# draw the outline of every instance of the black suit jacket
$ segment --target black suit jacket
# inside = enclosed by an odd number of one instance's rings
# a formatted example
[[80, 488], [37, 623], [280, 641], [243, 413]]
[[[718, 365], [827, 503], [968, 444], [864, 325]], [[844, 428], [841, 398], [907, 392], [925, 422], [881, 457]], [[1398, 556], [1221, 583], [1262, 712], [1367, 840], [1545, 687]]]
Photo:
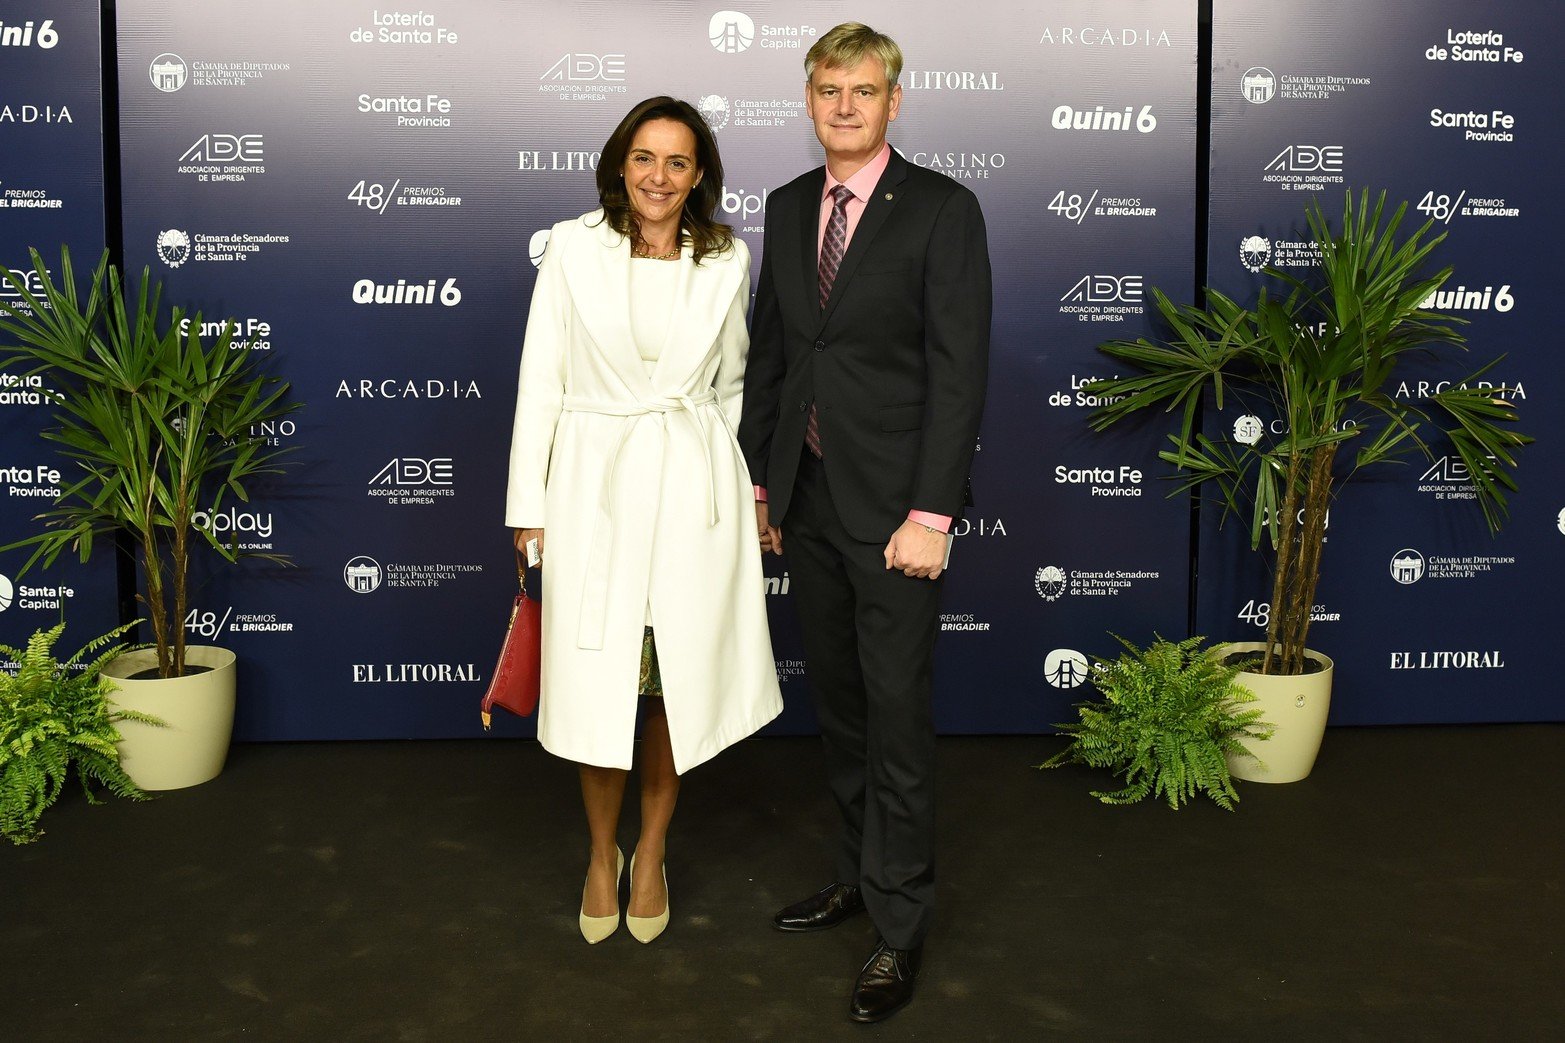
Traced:
[[913, 509], [956, 517], [962, 508], [984, 400], [992, 306], [991, 276], [983, 217], [974, 194], [950, 178], [907, 163], [895, 152], [860, 218], [824, 309], [819, 306], [817, 241], [825, 170], [817, 167], [769, 195], [762, 266], [756, 290], [739, 440], [754, 482], [767, 488], [772, 525], [784, 525], [804, 440], [809, 404], [816, 403], [828, 484], [845, 529], [860, 542], [885, 542]]

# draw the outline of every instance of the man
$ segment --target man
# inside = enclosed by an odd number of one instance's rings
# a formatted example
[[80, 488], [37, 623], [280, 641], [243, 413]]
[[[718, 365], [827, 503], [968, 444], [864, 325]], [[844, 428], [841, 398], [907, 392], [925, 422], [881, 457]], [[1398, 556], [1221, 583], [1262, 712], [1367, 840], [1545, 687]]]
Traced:
[[859, 23], [844, 23], [825, 34], [806, 54], [807, 106], [827, 163], [770, 194], [739, 437], [757, 492], [757, 521], [763, 546], [782, 554], [785, 535], [812, 690], [825, 746], [828, 781], [844, 821], [833, 884], [776, 914], [780, 931], [829, 929], [866, 908], [882, 938], [854, 984], [849, 1015], [859, 1021], [879, 1021], [910, 1000], [933, 910], [934, 742], [931, 714], [931, 670], [939, 591], [954, 517], [962, 507], [984, 399], [991, 309], [991, 283], [984, 222], [975, 196], [955, 181], [907, 163], [885, 143], [887, 128], [900, 112], [902, 53], [891, 39]]

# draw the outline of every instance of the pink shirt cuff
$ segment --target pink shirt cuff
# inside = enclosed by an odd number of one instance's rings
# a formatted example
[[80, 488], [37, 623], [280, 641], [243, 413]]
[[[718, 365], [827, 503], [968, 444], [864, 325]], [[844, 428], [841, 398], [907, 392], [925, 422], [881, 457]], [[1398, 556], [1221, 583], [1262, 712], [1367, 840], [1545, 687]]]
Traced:
[[942, 532], [949, 533], [953, 517], [934, 514], [917, 510], [909, 511], [908, 518], [912, 522], [937, 529]]
[[761, 486], [757, 485], [753, 487], [754, 489], [754, 497], [757, 502], [768, 502], [767, 489]]

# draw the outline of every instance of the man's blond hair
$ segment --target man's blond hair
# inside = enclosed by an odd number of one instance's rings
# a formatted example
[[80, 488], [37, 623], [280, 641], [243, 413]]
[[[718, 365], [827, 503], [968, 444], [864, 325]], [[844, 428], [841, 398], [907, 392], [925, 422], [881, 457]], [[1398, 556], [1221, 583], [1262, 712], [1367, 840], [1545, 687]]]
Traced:
[[852, 69], [867, 56], [874, 56], [882, 62], [886, 75], [888, 89], [896, 86], [902, 69], [903, 55], [895, 41], [862, 23], [846, 22], [831, 29], [810, 48], [805, 57], [805, 69], [808, 83], [817, 67]]

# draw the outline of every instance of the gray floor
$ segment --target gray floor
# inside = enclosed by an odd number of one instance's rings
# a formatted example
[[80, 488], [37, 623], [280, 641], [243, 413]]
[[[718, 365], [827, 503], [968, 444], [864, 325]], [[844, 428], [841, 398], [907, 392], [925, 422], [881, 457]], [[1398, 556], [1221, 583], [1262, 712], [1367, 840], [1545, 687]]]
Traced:
[[[673, 925], [649, 948], [620, 933], [590, 949], [575, 931], [584, 842], [572, 770], [525, 741], [238, 746], [219, 780], [148, 803], [92, 807], [72, 793], [45, 817], [47, 836], [32, 846], [0, 850], [0, 962], [6, 1038], [21, 1040], [288, 1039], [414, 1040], [609, 1039], [1186, 1039], [1556, 1039], [1565, 1020], [1562, 893], [1565, 726], [1332, 730], [1314, 776], [1293, 786], [1244, 786], [1240, 809], [1099, 806], [1085, 791], [1103, 781], [1085, 770], [1032, 771], [1060, 742], [1053, 738], [950, 738], [941, 742], [941, 912], [915, 1003], [882, 1027], [853, 1026], [844, 1017], [847, 987], [874, 940], [863, 919], [821, 935], [783, 936], [766, 928], [772, 910], [823, 885], [830, 823], [815, 740], [775, 739], [744, 743], [688, 778], [669, 851]], [[634, 842], [634, 811], [628, 809], [623, 837]]]

